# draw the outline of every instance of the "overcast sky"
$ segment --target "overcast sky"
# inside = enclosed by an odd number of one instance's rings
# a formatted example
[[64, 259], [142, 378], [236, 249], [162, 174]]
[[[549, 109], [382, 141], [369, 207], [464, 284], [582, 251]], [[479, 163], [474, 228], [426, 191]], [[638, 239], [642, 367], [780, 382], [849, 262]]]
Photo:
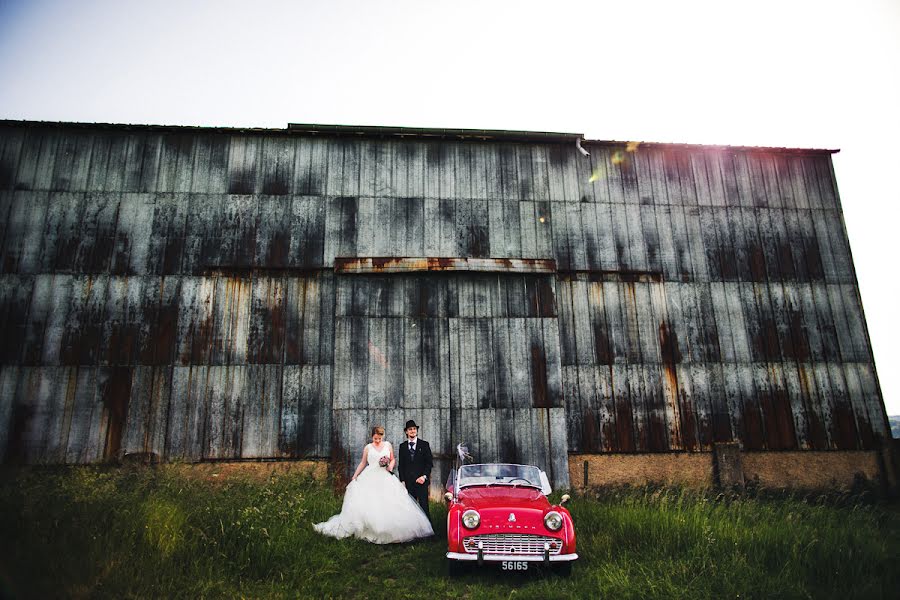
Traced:
[[900, 336], [897, 215], [900, 195], [900, 0], [726, 0], [538, 2], [444, 1], [201, 2], [0, 0], [0, 118], [82, 122], [285, 127], [288, 122], [332, 124], [536, 130], [583, 133], [590, 139], [828, 148], [840, 148], [833, 160], [881, 385], [889, 414], [900, 414]]

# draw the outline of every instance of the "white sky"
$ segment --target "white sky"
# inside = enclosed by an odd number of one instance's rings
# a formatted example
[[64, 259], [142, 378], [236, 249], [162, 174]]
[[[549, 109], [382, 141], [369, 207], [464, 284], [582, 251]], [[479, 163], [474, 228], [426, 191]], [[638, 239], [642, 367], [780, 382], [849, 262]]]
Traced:
[[883, 393], [889, 414], [900, 414], [900, 325], [896, 219], [900, 197], [900, 0], [659, 0], [604, 2], [385, 1], [256, 2], [0, 0], [0, 118], [84, 122], [285, 127], [288, 122], [331, 124], [506, 129], [579, 132], [592, 139], [830, 148], [841, 148], [833, 160]]

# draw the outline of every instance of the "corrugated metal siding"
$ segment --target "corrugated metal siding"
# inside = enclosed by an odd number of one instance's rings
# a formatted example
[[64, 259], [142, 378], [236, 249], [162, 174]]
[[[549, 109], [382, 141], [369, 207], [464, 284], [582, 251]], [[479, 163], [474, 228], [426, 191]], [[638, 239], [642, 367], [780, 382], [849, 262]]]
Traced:
[[[360, 446], [373, 419], [395, 428], [408, 414], [428, 424], [443, 453], [461, 432], [491, 457], [556, 460], [554, 440], [564, 430], [570, 451], [706, 450], [716, 441], [737, 440], [746, 448], [873, 448], [888, 432], [829, 155], [690, 148], [640, 147], [588, 144], [589, 158], [564, 144], [428, 141], [203, 131], [101, 130], [6, 125], [0, 135], [0, 315], [4, 337], [0, 375], [0, 453], [35, 462], [89, 462], [124, 451], [152, 451], [171, 458], [330, 456]], [[547, 278], [500, 275], [334, 275], [334, 257], [446, 257], [554, 259], [560, 273], [552, 287], [556, 316], [527, 313]], [[468, 355], [490, 346], [504, 361], [456, 367], [457, 380], [441, 374], [363, 379], [373, 361], [369, 341], [394, 365], [437, 358], [451, 370], [461, 346]], [[520, 409], [535, 397], [534, 363], [519, 345], [541, 334], [547, 359], [558, 353], [560, 395]], [[434, 343], [417, 358], [400, 352], [407, 342], [424, 349], [423, 331], [433, 332]], [[421, 388], [440, 390], [439, 402]], [[556, 376], [547, 362], [548, 386]]]

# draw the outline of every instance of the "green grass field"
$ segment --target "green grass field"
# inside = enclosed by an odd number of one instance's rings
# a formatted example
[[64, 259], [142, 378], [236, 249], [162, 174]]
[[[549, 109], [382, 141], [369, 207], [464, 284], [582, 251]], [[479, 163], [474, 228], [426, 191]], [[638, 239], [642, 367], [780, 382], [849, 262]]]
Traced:
[[298, 475], [273, 476], [265, 480], [230, 478], [224, 481], [185, 477], [173, 468], [78, 468], [6, 470], [0, 482], [0, 596], [45, 598], [77, 597], [226, 597], [547, 598], [895, 598], [900, 588], [900, 513], [895, 506], [852, 497], [805, 499], [751, 494], [737, 497], [669, 489], [621, 490], [574, 498], [570, 506], [576, 523], [580, 557], [570, 578], [539, 570], [511, 575], [493, 567], [452, 580], [446, 575], [444, 506], [431, 506], [436, 539], [406, 545], [378, 546], [355, 540], [338, 541], [315, 535], [310, 526], [340, 510], [340, 498], [330, 486]]

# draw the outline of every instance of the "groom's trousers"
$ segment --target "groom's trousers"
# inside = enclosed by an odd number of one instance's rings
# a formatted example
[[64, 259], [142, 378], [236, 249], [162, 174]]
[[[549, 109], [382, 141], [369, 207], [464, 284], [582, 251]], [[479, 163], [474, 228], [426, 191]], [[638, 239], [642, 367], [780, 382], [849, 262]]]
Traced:
[[428, 498], [428, 483], [426, 479], [426, 484], [419, 484], [414, 481], [406, 482], [406, 487], [409, 493], [419, 504], [426, 515], [430, 517]]

